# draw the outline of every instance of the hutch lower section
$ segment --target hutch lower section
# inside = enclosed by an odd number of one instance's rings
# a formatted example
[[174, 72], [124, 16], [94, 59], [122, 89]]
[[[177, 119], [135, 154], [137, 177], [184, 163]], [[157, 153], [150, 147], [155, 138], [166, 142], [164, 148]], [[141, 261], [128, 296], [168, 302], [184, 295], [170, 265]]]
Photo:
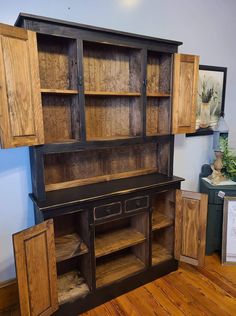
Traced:
[[[92, 308], [128, 291], [177, 269], [178, 264], [174, 257], [175, 190], [179, 188], [181, 179], [172, 177], [161, 183], [151, 184], [150, 180], [157, 175], [147, 175], [134, 178], [140, 186], [135, 192], [128, 190], [121, 192], [112, 192], [106, 197], [100, 197], [99, 192], [85, 201], [77, 201], [73, 203], [65, 203], [60, 206], [56, 205], [46, 206], [34, 200], [36, 217], [38, 222], [53, 218], [57, 274], [57, 284], [59, 308], [55, 315], [68, 315], [72, 316]], [[149, 177], [150, 187], [140, 188], [145, 179]]]

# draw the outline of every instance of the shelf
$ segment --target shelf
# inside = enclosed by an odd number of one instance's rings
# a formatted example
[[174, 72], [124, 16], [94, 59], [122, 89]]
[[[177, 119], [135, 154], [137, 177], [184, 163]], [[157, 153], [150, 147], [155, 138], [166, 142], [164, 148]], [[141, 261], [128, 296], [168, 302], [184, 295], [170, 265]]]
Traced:
[[58, 237], [55, 238], [56, 254], [56, 261], [59, 262], [77, 256], [87, 253], [88, 253], [88, 249], [87, 247], [78, 234], [74, 233]]
[[156, 230], [170, 226], [172, 226], [174, 223], [174, 221], [170, 218], [163, 214], [159, 212], [154, 211], [152, 215], [152, 229], [153, 231]]
[[98, 234], [95, 239], [95, 252], [96, 258], [103, 256], [128, 247], [136, 245], [142, 242], [146, 239], [144, 235], [138, 231], [133, 228], [128, 227], [130, 228], [125, 228], [113, 231], [108, 233]]
[[133, 274], [144, 269], [145, 267], [144, 263], [139, 260], [135, 255], [131, 254], [127, 254], [114, 259], [110, 260], [106, 262], [98, 264], [96, 270], [96, 283], [97, 287], [99, 287], [104, 286]]
[[93, 137], [87, 138], [87, 141], [112, 141], [126, 139], [128, 140], [133, 139], [141, 138], [141, 136], [135, 136], [137, 137], [131, 136], [122, 136], [116, 135], [118, 136], [109, 136], [103, 137], [105, 136], [99, 137], [100, 136], [96, 137]]
[[69, 188], [95, 183], [104, 182], [116, 179], [120, 179], [125, 178], [137, 176], [147, 174], [156, 173], [158, 169], [140, 169], [142, 170], [138, 170], [120, 173], [107, 175], [100, 176], [82, 179], [80, 179], [69, 181], [50, 184], [45, 185], [45, 188], [46, 192]]
[[152, 265], [155, 265], [167, 260], [172, 259], [173, 259], [173, 257], [169, 250], [161, 245], [155, 242], [153, 242], [152, 245]]
[[90, 96], [117, 96], [136, 97], [141, 96], [141, 93], [137, 92], [128, 92], [122, 91], [124, 92], [114, 91], [85, 91], [84, 94]]
[[89, 292], [89, 288], [84, 279], [80, 274], [78, 271], [74, 270], [64, 274], [58, 277], [57, 283], [58, 287], [58, 301], [60, 305], [70, 301], [72, 301], [77, 298], [82, 298], [86, 296]]
[[172, 95], [169, 93], [147, 93], [147, 97], [169, 97]]
[[41, 93], [50, 94], [61, 94], [74, 95], [79, 93], [79, 90], [74, 90], [64, 89], [66, 90], [60, 89], [41, 89]]

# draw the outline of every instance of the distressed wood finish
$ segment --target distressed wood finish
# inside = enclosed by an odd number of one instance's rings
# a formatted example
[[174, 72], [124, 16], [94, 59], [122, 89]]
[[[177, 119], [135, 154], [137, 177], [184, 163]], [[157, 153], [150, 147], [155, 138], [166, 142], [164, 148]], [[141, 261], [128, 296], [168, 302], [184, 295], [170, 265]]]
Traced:
[[172, 130], [173, 134], [191, 133], [195, 132], [196, 127], [196, 115], [197, 93], [198, 83], [199, 61], [199, 56], [188, 55], [180, 54], [175, 54], [174, 59], [174, 76], [173, 97], [172, 126]]
[[53, 221], [49, 220], [38, 225], [13, 235], [14, 246], [19, 295], [21, 314], [25, 316], [38, 315], [46, 316], [50, 315], [58, 309], [57, 282], [54, 238]]
[[204, 264], [205, 253], [206, 233], [207, 211], [207, 206], [208, 196], [204, 194], [190, 192], [177, 190], [176, 195], [176, 206], [175, 229], [175, 258], [181, 261], [193, 264], [194, 265], [203, 266]]
[[3, 148], [22, 146], [30, 146], [44, 143], [43, 125], [38, 66], [38, 58], [36, 38], [36, 33], [1, 24], [0, 25], [0, 80], [1, 84], [0, 89], [0, 105], [1, 143]]

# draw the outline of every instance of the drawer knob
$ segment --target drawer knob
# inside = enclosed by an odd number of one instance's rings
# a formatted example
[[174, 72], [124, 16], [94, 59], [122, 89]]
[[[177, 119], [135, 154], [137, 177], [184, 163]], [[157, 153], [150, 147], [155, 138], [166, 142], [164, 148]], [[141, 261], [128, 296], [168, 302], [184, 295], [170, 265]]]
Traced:
[[112, 212], [112, 210], [110, 209], [106, 209], [106, 213], [109, 214], [113, 213]]
[[136, 206], [139, 207], [141, 206], [141, 201], [139, 200], [136, 201]]

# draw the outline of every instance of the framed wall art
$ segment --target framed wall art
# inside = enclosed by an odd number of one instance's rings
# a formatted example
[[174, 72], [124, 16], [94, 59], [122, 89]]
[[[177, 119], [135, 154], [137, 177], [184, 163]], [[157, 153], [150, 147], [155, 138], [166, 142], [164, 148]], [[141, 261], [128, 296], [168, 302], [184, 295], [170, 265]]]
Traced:
[[200, 136], [213, 134], [213, 130], [217, 123], [219, 118], [224, 112], [225, 94], [226, 84], [227, 68], [223, 67], [210, 66], [204, 65], [200, 65], [199, 68], [198, 93], [197, 98], [196, 121], [196, 132], [194, 133], [186, 134], [187, 137], [194, 136]]
[[222, 264], [231, 265], [231, 264], [236, 265], [236, 197], [224, 197], [223, 222], [222, 243]]

